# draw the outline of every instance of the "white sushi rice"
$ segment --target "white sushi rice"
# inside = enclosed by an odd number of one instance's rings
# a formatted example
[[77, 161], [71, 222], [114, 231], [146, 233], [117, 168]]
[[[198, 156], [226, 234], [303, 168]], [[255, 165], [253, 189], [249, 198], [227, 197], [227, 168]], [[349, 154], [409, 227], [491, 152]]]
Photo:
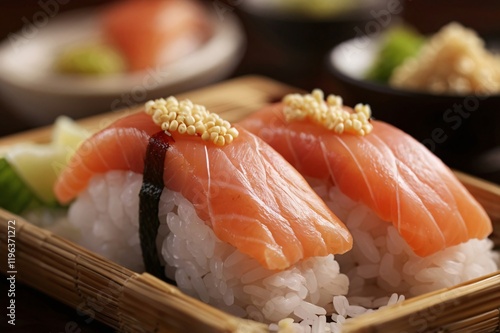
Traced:
[[86, 248], [126, 267], [139, 272], [144, 271], [138, 233], [139, 221], [138, 194], [142, 184], [142, 177], [130, 172], [113, 171], [94, 177], [87, 188], [70, 207], [68, 214], [69, 223], [77, 227], [81, 232], [80, 237], [74, 240]]
[[[415, 256], [391, 224], [380, 220], [365, 206], [352, 201], [335, 188], [316, 181], [310, 181], [314, 188], [333, 210], [347, 225], [354, 237], [353, 251], [343, 255], [309, 258], [282, 272], [275, 272], [262, 268], [257, 262], [217, 238], [210, 227], [197, 217], [193, 205], [180, 194], [164, 188], [160, 201], [160, 226], [158, 231], [157, 246], [168, 277], [175, 280], [182, 291], [233, 314], [268, 323], [271, 331], [321, 332], [340, 332], [342, 324], [347, 319], [402, 301], [407, 297], [449, 286], [495, 271], [497, 267], [490, 240], [474, 240], [445, 250], [426, 258]], [[113, 171], [93, 177], [88, 187], [70, 207], [69, 222], [81, 230], [80, 244], [122, 265], [139, 272], [144, 270], [138, 235], [138, 206], [142, 175], [124, 171]]]
[[329, 207], [346, 225], [352, 234], [354, 239], [353, 248], [350, 252], [336, 257], [341, 267], [341, 271], [348, 275], [350, 280], [350, 285], [348, 297], [353, 303], [367, 307], [378, 307], [381, 303], [381, 297], [395, 293], [410, 297], [443, 288], [448, 287], [497, 271], [499, 257], [497, 252], [493, 251], [493, 242], [489, 239], [471, 239], [466, 242], [443, 250], [424, 258], [417, 256], [406, 243], [392, 224], [377, 217], [373, 211], [366, 206], [356, 202], [341, 193], [337, 187], [327, 185], [324, 181], [309, 179], [309, 183], [323, 199]]
[[[198, 218], [192, 204], [179, 193], [164, 189], [159, 204], [160, 226], [158, 232], [157, 247], [166, 266], [166, 275], [175, 280], [182, 291], [238, 316], [244, 316], [258, 321], [272, 323], [288, 317], [311, 324], [319, 317], [332, 312], [333, 296], [348, 294], [348, 278], [339, 272], [339, 266], [332, 255], [307, 259], [284, 271], [278, 272], [267, 270], [256, 261], [238, 251], [232, 246], [217, 239], [211, 228]], [[138, 206], [142, 175], [123, 171], [112, 171], [94, 177], [87, 188], [71, 206], [69, 212], [69, 222], [81, 230], [81, 245], [133, 270], [144, 271], [138, 233]]]

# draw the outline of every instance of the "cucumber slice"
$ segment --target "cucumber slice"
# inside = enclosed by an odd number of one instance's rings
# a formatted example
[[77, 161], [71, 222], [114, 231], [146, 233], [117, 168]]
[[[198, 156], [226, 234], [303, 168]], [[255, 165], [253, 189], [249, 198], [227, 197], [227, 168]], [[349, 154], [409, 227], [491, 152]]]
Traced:
[[0, 207], [1, 207], [13, 213], [18, 214], [29, 208], [34, 208], [42, 204], [30, 187], [20, 178], [12, 166], [7, 161], [5, 158], [0, 158], [0, 187], [1, 191], [0, 200]]

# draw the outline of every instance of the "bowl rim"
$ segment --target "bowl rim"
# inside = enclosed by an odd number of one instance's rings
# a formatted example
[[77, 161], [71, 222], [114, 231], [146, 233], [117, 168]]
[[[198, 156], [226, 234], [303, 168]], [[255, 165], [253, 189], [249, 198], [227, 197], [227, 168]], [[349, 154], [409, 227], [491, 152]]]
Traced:
[[364, 89], [386, 94], [390, 94], [401, 97], [413, 98], [417, 99], [430, 98], [442, 100], [461, 100], [472, 97], [483, 99], [500, 98], [500, 93], [487, 95], [474, 93], [466, 94], [452, 94], [448, 93], [440, 94], [422, 91], [401, 89], [395, 88], [387, 84], [369, 80], [361, 80], [347, 74], [339, 68], [338, 63], [335, 62], [335, 55], [342, 49], [359, 41], [364, 38], [369, 38], [369, 43], [380, 44], [380, 38], [376, 38], [364, 36], [365, 37], [356, 37], [345, 41], [333, 47], [328, 53], [326, 59], [327, 67], [331, 74], [343, 81], [355, 86], [358, 86]]
[[342, 10], [336, 13], [330, 15], [322, 16], [305, 15], [301, 13], [282, 11], [266, 2], [269, 5], [259, 5], [255, 4], [251, 1], [244, 1], [241, 6], [237, 7], [238, 11], [265, 20], [272, 20], [282, 24], [309, 24], [311, 23], [322, 24], [334, 22], [347, 22], [373, 18], [367, 10], [383, 8], [383, 4], [381, 4], [377, 1], [369, 1], [366, 3]]
[[[246, 40], [241, 24], [234, 15], [226, 15], [222, 20], [213, 13], [207, 10], [207, 15], [213, 27], [213, 33], [211, 37], [190, 53], [171, 63], [142, 71], [122, 73], [105, 77], [83, 77], [74, 78], [54, 73], [41, 71], [41, 76], [34, 78], [26, 78], [16, 74], [16, 70], [7, 67], [0, 57], [0, 86], [5, 85], [39, 94], [47, 94], [48, 96], [107, 97], [130, 91], [135, 88], [144, 86], [143, 82], [146, 75], [150, 75], [151, 71], [159, 70], [172, 73], [165, 76], [152, 88], [146, 91], [162, 89], [184, 84], [190, 80], [201, 80], [201, 77], [224, 64], [231, 66], [233, 62], [240, 60], [246, 44]], [[47, 33], [47, 27], [60, 26], [70, 21], [82, 24], [86, 20], [90, 20], [96, 12], [96, 8], [76, 10], [61, 14], [44, 27], [40, 28], [40, 33]], [[0, 56], [12, 50], [7, 39], [0, 43]]]

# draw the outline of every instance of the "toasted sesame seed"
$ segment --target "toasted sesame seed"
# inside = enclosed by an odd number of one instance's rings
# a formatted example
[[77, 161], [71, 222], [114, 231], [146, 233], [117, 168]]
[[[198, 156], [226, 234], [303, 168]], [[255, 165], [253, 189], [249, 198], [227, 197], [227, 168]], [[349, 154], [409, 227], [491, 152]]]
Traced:
[[341, 134], [344, 130], [344, 124], [342, 123], [338, 123], [340, 124], [336, 125], [334, 130], [336, 131], [334, 132]]
[[187, 131], [188, 135], [194, 135], [196, 134], [196, 130], [195, 126], [191, 125], [190, 124], [187, 128]]
[[286, 95], [283, 99], [285, 120], [289, 121], [298, 121], [308, 119], [323, 126], [328, 129], [340, 134], [344, 132], [362, 136], [370, 133], [374, 126], [370, 123], [371, 111], [369, 105], [357, 104], [352, 113], [343, 107], [343, 102], [341, 97], [333, 95], [328, 95], [325, 102], [324, 93], [319, 89], [314, 89], [311, 94], [299, 95], [301, 94], [292, 94]]
[[352, 128], [353, 122], [351, 119], [347, 119], [345, 122], [345, 128], [349, 128], [348, 129]]
[[221, 129], [220, 126], [215, 126], [211, 127], [208, 131], [211, 133], [216, 132], [217, 134], [220, 133]]
[[177, 120], [173, 120], [170, 122], [169, 131], [176, 131], [178, 127], [178, 123]]
[[177, 129], [177, 131], [181, 134], [183, 134], [187, 132], [187, 125], [186, 127], [185, 123], [180, 123]]
[[353, 121], [353, 127], [355, 131], [360, 131], [362, 127], [362, 125], [360, 121], [356, 119], [354, 120]]
[[[155, 106], [155, 101], [151, 100], [145, 103], [145, 107], [146, 109], [150, 109], [153, 108], [154, 104]], [[158, 100], [157, 103], [160, 104], [160, 100]]]
[[224, 136], [220, 136], [220, 134], [215, 141], [214, 143], [219, 146], [224, 146], [225, 144], [225, 140]]
[[234, 140], [238, 135], [239, 134], [237, 129], [233, 127], [232, 127], [228, 129], [227, 134], [232, 136]]
[[200, 121], [199, 121], [194, 125], [195, 127], [197, 135], [198, 134], [202, 134], [206, 131], [206, 127], [205, 124], [204, 124]]
[[239, 135], [238, 130], [230, 125], [231, 124], [216, 114], [211, 113], [202, 105], [193, 104], [190, 100], [186, 100], [178, 101], [175, 97], [171, 96], [166, 99], [161, 99], [149, 101], [145, 103], [145, 110], [147, 114], [151, 115], [154, 122], [162, 128], [167, 133], [176, 131], [181, 134], [194, 135], [198, 136], [205, 141], [210, 141], [217, 145], [222, 146], [229, 144]]
[[225, 134], [224, 137], [227, 144], [228, 142], [228, 144], [232, 142], [234, 137], [233, 136], [229, 134]]
[[188, 115], [185, 119], [187, 125], [190, 126], [188, 125], [193, 125], [195, 123], [195, 119], [192, 115]]

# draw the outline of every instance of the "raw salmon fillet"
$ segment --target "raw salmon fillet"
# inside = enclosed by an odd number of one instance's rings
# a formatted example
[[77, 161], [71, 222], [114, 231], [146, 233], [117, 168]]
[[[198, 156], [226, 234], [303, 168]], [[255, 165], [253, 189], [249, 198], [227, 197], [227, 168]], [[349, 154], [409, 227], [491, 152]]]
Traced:
[[106, 39], [120, 50], [126, 58], [131, 71], [141, 70], [151, 67], [155, 67], [174, 61], [198, 48], [212, 34], [212, 28], [204, 8], [195, 2], [186, 0], [125, 0], [110, 5], [103, 10], [101, 17], [103, 32]]
[[267, 107], [244, 120], [240, 125], [260, 137], [274, 148], [304, 176], [322, 179], [336, 185], [345, 195], [368, 206], [382, 219], [392, 223], [417, 255], [426, 256], [453, 245], [461, 243], [473, 238], [485, 239], [492, 231], [491, 222], [486, 212], [458, 180], [447, 166], [421, 144], [411, 137], [398, 129], [384, 122], [372, 120], [373, 132], [365, 136], [359, 136], [345, 133], [339, 134], [306, 120], [286, 122], [283, 111], [283, 104], [279, 103]]
[[[352, 238], [345, 226], [326, 206], [297, 171], [266, 143], [240, 127], [240, 134], [231, 144], [221, 147], [202, 141], [199, 137], [182, 135], [177, 132], [172, 133], [175, 142], [168, 151], [165, 159], [164, 182], [165, 187], [180, 192], [194, 205], [198, 215], [212, 227], [217, 237], [257, 260], [268, 269], [285, 269], [303, 258], [348, 252], [352, 245]], [[121, 119], [83, 143], [59, 178], [54, 189], [57, 197], [63, 204], [71, 201], [85, 188], [93, 175], [113, 170], [129, 170], [139, 173], [143, 173], [146, 148], [150, 136], [160, 130], [146, 113], [138, 113]]]

